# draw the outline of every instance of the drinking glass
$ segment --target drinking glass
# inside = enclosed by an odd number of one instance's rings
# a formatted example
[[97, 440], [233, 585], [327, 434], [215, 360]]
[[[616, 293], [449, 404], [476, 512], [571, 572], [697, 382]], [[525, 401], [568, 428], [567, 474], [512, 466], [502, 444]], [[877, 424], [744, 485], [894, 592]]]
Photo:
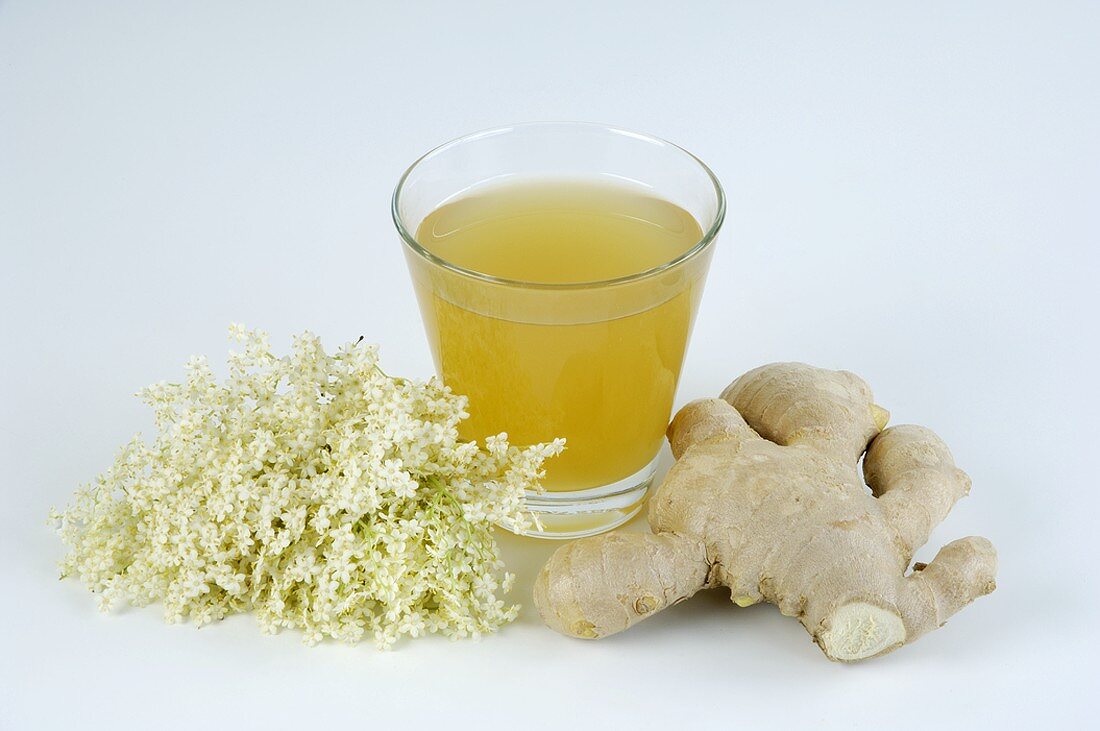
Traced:
[[[435, 148], [416, 161], [402, 176], [393, 195], [392, 214], [399, 232], [437, 370], [446, 384], [469, 397], [471, 418], [461, 428], [463, 438], [476, 439], [505, 431], [514, 445], [567, 438], [566, 452], [548, 461], [544, 492], [527, 495], [528, 506], [541, 521], [540, 537], [563, 538], [595, 534], [624, 523], [640, 509], [653, 478], [687, 344], [725, 208], [724, 192], [714, 174], [695, 156], [668, 141], [614, 127], [578, 122], [542, 122], [506, 126], [465, 136]], [[463, 268], [427, 250], [414, 236], [421, 222], [438, 207], [487, 186], [543, 180], [624, 183], [681, 207], [695, 218], [704, 234], [692, 248], [657, 266], [608, 281], [555, 283], [510, 280]]]

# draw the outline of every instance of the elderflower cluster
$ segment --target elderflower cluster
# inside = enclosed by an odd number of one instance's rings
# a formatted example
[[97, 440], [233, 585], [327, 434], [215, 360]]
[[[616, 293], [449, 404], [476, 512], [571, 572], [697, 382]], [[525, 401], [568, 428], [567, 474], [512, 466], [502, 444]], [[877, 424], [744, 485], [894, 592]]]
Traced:
[[453, 637], [478, 636], [514, 619], [518, 608], [499, 598], [511, 585], [490, 530], [495, 522], [518, 530], [531, 525], [524, 501], [524, 489], [538, 489], [543, 460], [562, 451], [563, 440], [522, 448], [509, 445], [505, 434], [486, 439], [485, 447], [459, 439], [457, 426], [466, 416], [466, 401], [433, 378], [425, 383], [386, 376], [378, 366], [378, 348], [358, 342], [327, 355], [317, 337], [307, 332], [296, 339], [289, 357], [274, 356], [265, 333], [234, 325], [230, 333], [244, 348], [228, 357], [229, 377], [220, 384], [204, 358], [192, 358], [183, 383], [157, 383], [138, 394], [154, 409], [158, 434], [151, 444], [136, 438], [122, 449], [113, 466], [78, 494], [67, 512], [51, 514], [69, 551], [62, 563], [63, 575], [78, 575], [107, 610], [118, 600], [141, 606], [160, 601], [169, 623], [188, 619], [201, 626], [236, 612], [254, 612], [266, 632], [298, 627], [310, 645], [327, 636], [353, 643], [369, 636], [383, 648], [401, 637], [437, 632]]

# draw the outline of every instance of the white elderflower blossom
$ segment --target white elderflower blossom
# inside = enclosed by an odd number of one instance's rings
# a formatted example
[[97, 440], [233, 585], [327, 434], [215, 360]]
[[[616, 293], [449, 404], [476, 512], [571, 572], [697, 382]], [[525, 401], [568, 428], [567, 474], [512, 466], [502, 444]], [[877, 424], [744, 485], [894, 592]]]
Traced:
[[264, 632], [297, 627], [310, 645], [328, 637], [354, 643], [368, 636], [385, 648], [401, 637], [436, 632], [453, 637], [480, 636], [514, 619], [519, 608], [498, 598], [512, 586], [491, 533], [494, 522], [518, 530], [531, 526], [523, 491], [538, 488], [544, 460], [562, 451], [563, 440], [521, 448], [509, 445], [505, 434], [489, 437], [484, 450], [458, 437], [458, 423], [467, 416], [465, 400], [434, 378], [424, 383], [389, 377], [378, 366], [378, 348], [358, 341], [331, 355], [325, 353], [318, 338], [307, 332], [295, 339], [290, 356], [273, 356], [266, 333], [233, 324], [229, 332], [244, 348], [228, 357], [229, 376], [219, 384], [205, 358], [190, 359], [184, 383], [157, 383], [138, 394], [154, 409], [158, 434], [151, 444], [136, 438], [121, 449], [113, 466], [78, 494], [67, 512], [50, 514], [70, 551], [61, 564], [63, 576], [77, 575], [108, 610], [116, 601], [141, 606], [160, 601], [167, 622], [190, 620], [200, 626], [237, 612], [254, 612]]

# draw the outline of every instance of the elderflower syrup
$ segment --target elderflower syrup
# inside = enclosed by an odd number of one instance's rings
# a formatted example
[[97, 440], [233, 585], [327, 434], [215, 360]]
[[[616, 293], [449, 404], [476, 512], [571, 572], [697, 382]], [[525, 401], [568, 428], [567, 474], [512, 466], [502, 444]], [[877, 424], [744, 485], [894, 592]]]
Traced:
[[[559, 436], [567, 440], [566, 452], [549, 462], [544, 486], [550, 490], [576, 490], [613, 482], [640, 470], [653, 458], [661, 444], [691, 324], [690, 290], [644, 310], [608, 320], [595, 311], [584, 321], [534, 322], [490, 316], [447, 301], [430, 302], [437, 326], [429, 335], [445, 383], [470, 398], [469, 416], [460, 429], [471, 440], [506, 431], [516, 444], [538, 443]], [[496, 185], [461, 197], [434, 210], [418, 227], [416, 239], [430, 252], [458, 266], [498, 278], [541, 284], [582, 284], [636, 275], [682, 255], [702, 238], [699, 223], [682, 208], [626, 184], [577, 181], [535, 182]]]
[[[599, 532], [636, 513], [652, 478], [670, 414], [694, 316], [700, 298], [722, 203], [715, 181], [693, 157], [666, 143], [678, 156], [667, 173], [678, 186], [684, 176], [692, 176], [688, 199], [697, 199], [695, 212], [637, 176], [609, 173], [569, 174], [568, 150], [555, 152], [555, 131], [522, 124], [481, 142], [521, 144], [516, 148], [495, 153], [476, 144], [467, 150], [441, 148], [413, 166], [397, 189], [394, 206], [435, 364], [446, 385], [469, 398], [469, 418], [460, 425], [462, 437], [473, 440], [505, 432], [512, 444], [533, 444], [565, 437], [566, 451], [546, 463], [545, 494], [527, 497], [551, 535], [564, 537]], [[524, 172], [489, 175], [471, 184], [461, 178], [511, 159]], [[541, 175], [520, 163], [525, 156], [536, 157], [552, 169]], [[456, 189], [429, 207], [424, 202], [443, 190], [450, 174]], [[628, 156], [643, 161], [655, 151], [641, 145]], [[595, 158], [612, 170], [614, 161], [603, 151]], [[448, 152], [457, 158], [449, 165], [436, 168]], [[606, 141], [611, 147], [647, 138]], [[585, 136], [580, 145], [604, 141]], [[417, 213], [403, 198], [416, 199]], [[533, 132], [542, 139], [519, 140]]]

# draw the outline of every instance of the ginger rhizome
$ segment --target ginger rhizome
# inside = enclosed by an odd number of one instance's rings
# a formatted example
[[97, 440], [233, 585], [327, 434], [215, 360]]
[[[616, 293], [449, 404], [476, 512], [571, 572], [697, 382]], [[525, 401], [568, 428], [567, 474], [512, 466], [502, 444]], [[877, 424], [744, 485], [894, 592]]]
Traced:
[[617, 632], [708, 587], [729, 587], [732, 600], [741, 607], [764, 601], [777, 605], [783, 614], [798, 618], [829, 659], [852, 662], [886, 653], [942, 625], [954, 612], [995, 588], [996, 554], [988, 539], [965, 537], [944, 546], [930, 564], [909, 566], [913, 555], [971, 485], [968, 476], [956, 467], [947, 446], [930, 430], [916, 425], [884, 428], [889, 414], [873, 403], [870, 387], [854, 374], [788, 363], [760, 367], [735, 380], [719, 398], [688, 403], [675, 417], [667, 433], [676, 462], [648, 505], [652, 534], [620, 531], [572, 542], [555, 552], [537, 579], [533, 596], [542, 618], [552, 629], [579, 638], [600, 638]]

